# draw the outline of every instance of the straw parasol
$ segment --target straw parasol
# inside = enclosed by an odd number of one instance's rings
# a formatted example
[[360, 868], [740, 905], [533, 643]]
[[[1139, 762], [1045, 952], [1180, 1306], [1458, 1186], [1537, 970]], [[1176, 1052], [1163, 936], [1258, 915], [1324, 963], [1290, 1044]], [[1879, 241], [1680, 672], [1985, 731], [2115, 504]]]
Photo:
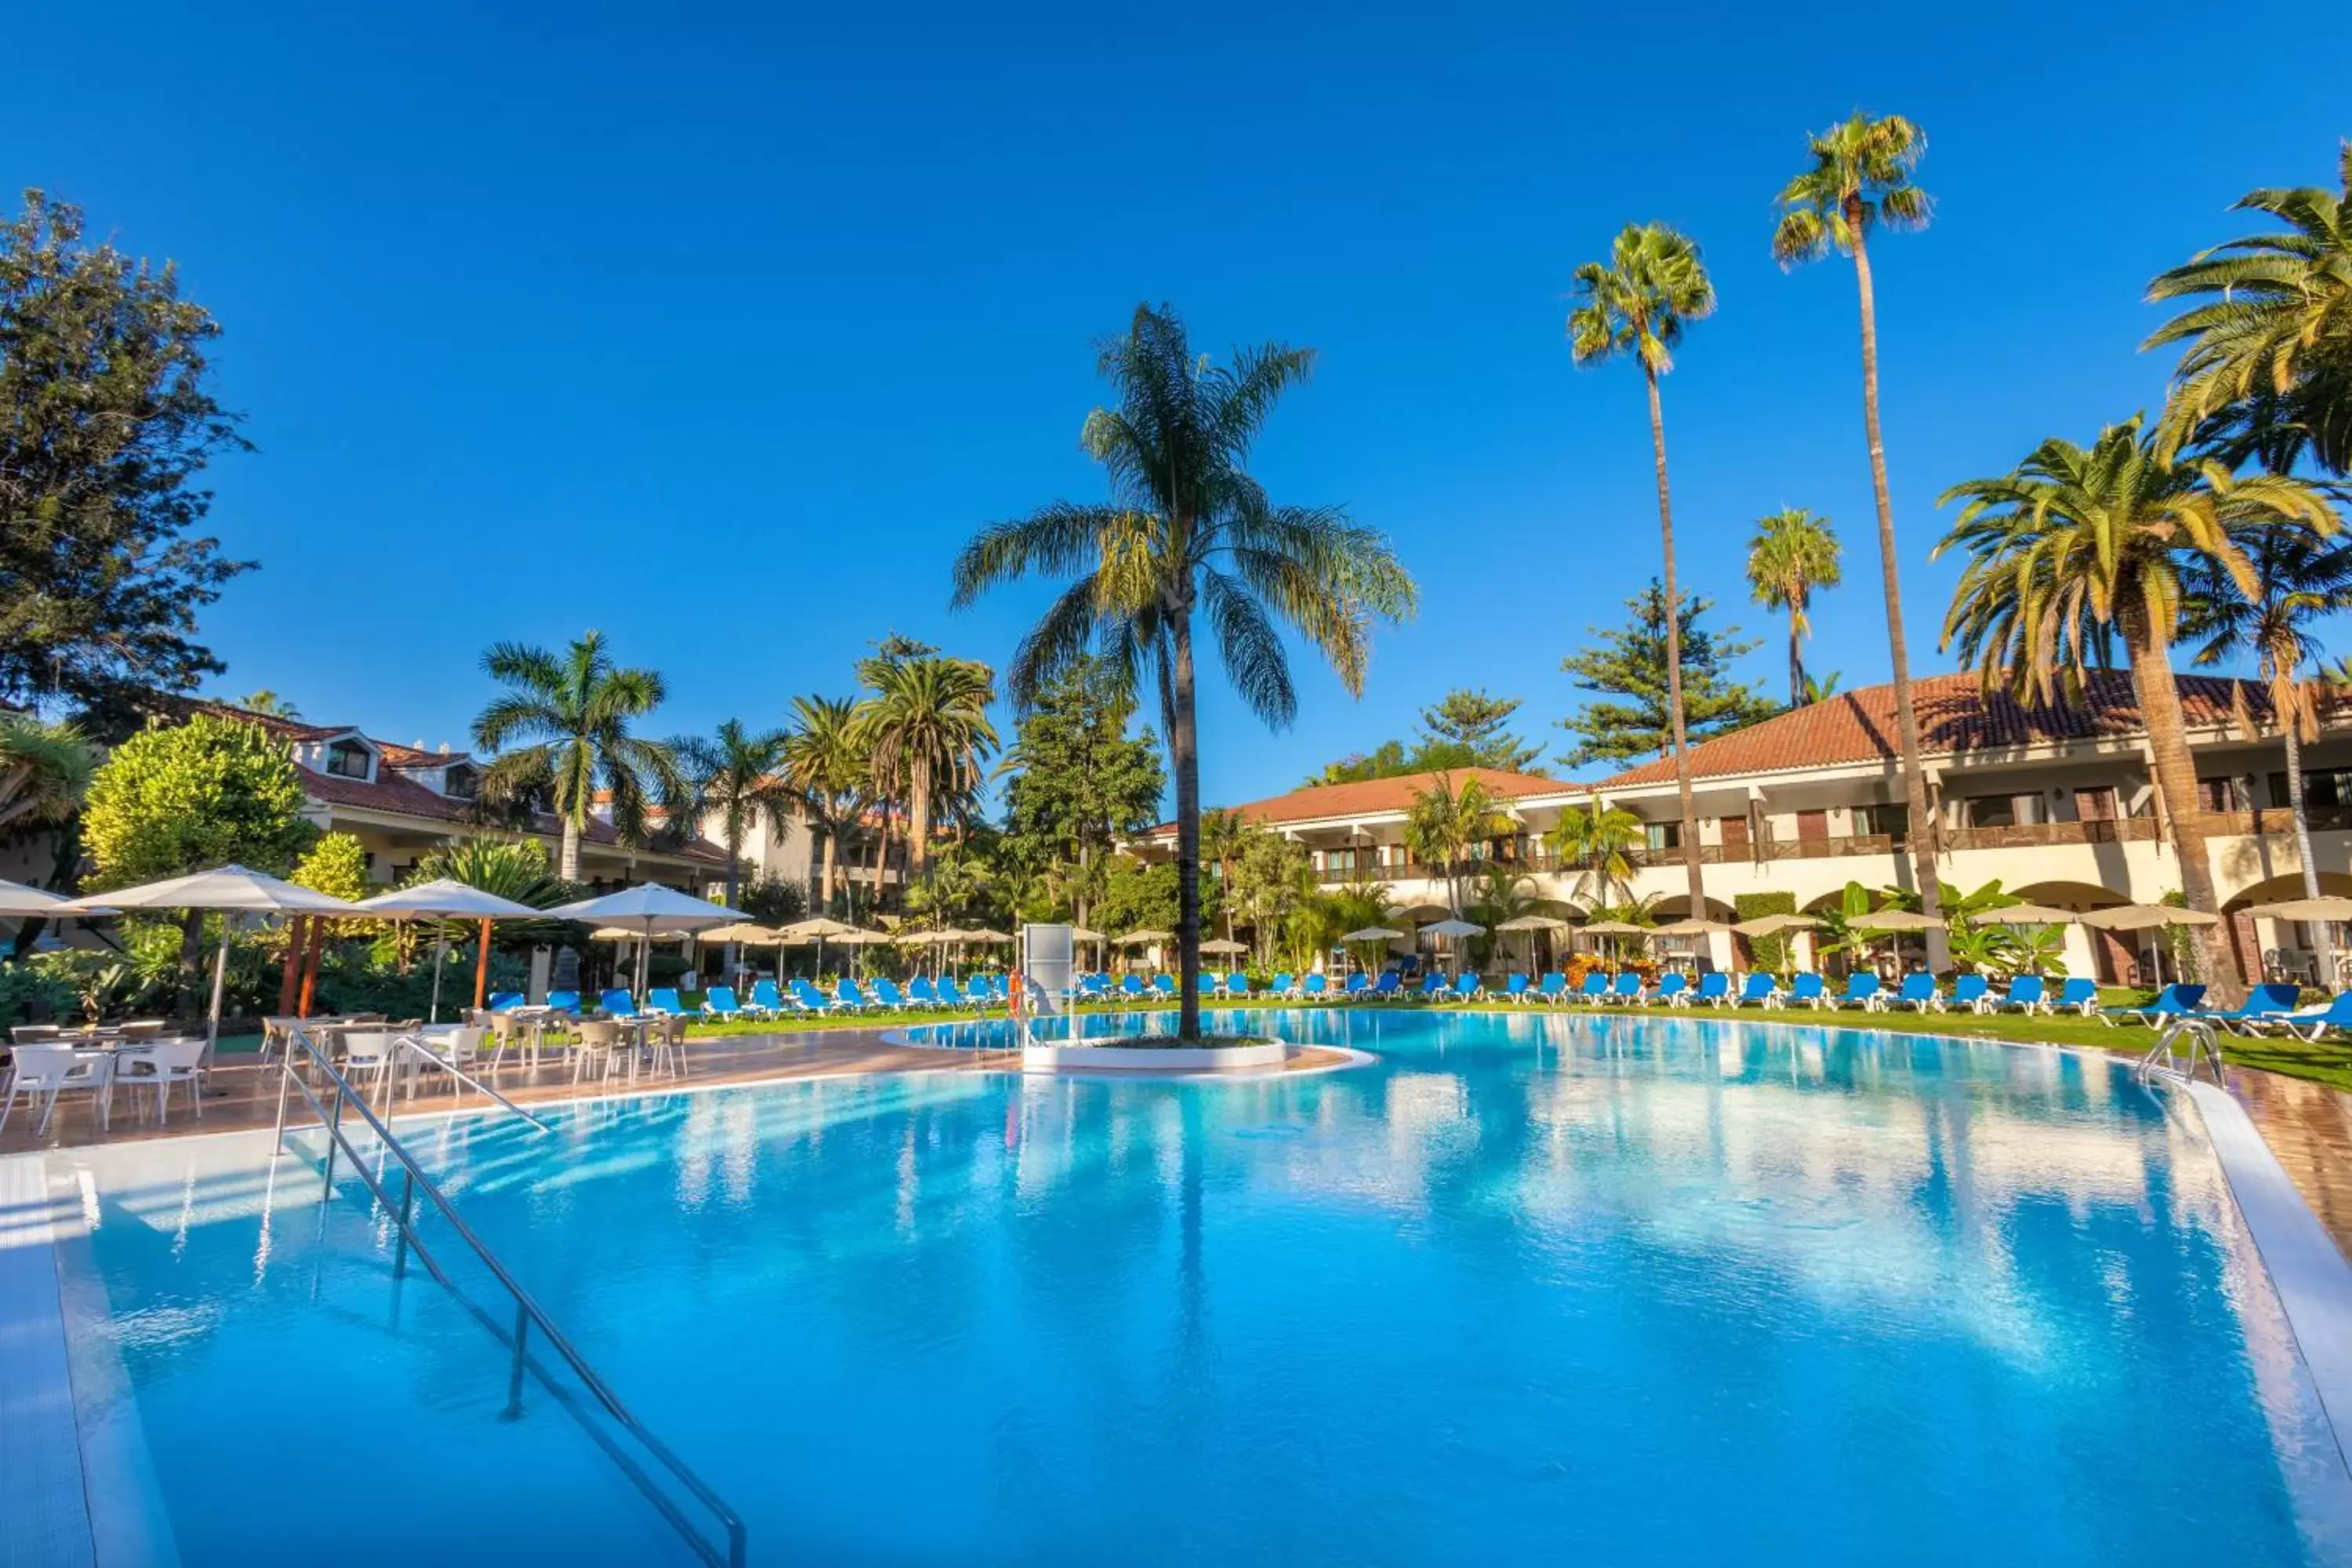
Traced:
[[1786, 912], [1769, 914], [1735, 924], [1732, 929], [1738, 933], [1751, 938], [1778, 936], [1791, 931], [1817, 929], [1821, 923], [1817, 918]]
[[812, 917], [779, 928], [778, 936], [783, 943], [796, 945], [814, 942], [816, 947], [815, 967], [821, 973], [823, 967], [824, 945], [826, 940], [838, 938], [858, 931], [860, 928], [824, 917]]
[[1580, 928], [1583, 934], [1596, 936], [1648, 936], [1654, 929], [1623, 921], [1605, 921], [1590, 923]]
[[1709, 918], [1700, 917], [1688, 919], [1653, 928], [1650, 934], [1663, 936], [1699, 936], [1732, 931], [1737, 928], [1732, 924]]
[[1893, 932], [1911, 931], [1916, 932], [1943, 929], [1946, 923], [1942, 919], [1914, 911], [1897, 909], [1886, 909], [1855, 917], [1849, 922], [1855, 930]]
[[1420, 935], [1455, 938], [1485, 934], [1486, 928], [1458, 918], [1449, 918], [1420, 927]]
[[[150, 909], [350, 916], [362, 914], [356, 906], [301, 886], [232, 864], [204, 872], [75, 900], [52, 907], [54, 913], [79, 915]], [[230, 932], [225, 921], [215, 963], [208, 1020], [205, 1058], [208, 1064], [216, 1046]]]
[[1131, 932], [1111, 939], [1112, 945], [1124, 947], [1140, 945], [1150, 945], [1172, 940], [1172, 932], [1156, 930], [1143, 930]]
[[1233, 940], [1220, 938], [1202, 942], [1199, 949], [1203, 954], [1232, 955], [1250, 952], [1249, 945]]
[[480, 922], [474, 1006], [484, 1005], [491, 921], [501, 919], [540, 919], [542, 911], [446, 877], [360, 900], [354, 907], [395, 921], [429, 917], [436, 921], [434, 975], [428, 1021], [437, 1023], [439, 995], [447, 945], [446, 920], [466, 919]]
[[1388, 942], [1405, 939], [1407, 932], [1380, 926], [1371, 926], [1346, 933], [1339, 939], [1343, 942]]

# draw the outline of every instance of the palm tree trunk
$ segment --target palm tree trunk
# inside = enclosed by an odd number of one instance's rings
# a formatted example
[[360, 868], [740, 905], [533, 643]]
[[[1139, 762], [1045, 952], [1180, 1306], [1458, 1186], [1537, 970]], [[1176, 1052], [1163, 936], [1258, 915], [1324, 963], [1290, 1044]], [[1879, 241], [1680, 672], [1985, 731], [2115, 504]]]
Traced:
[[[1863, 234], [1858, 197], [1848, 199], [1847, 215], [1858, 281], [1865, 429], [1881, 552], [1883, 589], [1890, 645], [1890, 669], [1895, 693], [1915, 880], [1923, 914], [1941, 916], [1937, 826], [1931, 819], [1916, 712], [1912, 696], [1900, 595], [1898, 558], [1880, 423], [1874, 282]], [[1925, 932], [1928, 969], [1940, 973], [1950, 968], [1948, 934], [1939, 927]]]
[[822, 913], [829, 918], [835, 907], [837, 846], [842, 829], [836, 819], [827, 825], [821, 872]]
[[878, 912], [882, 906], [891, 820], [890, 801], [886, 797], [877, 801], [878, 830], [873, 862], [873, 899], [871, 910]]
[[578, 882], [580, 876], [582, 831], [580, 824], [567, 813], [562, 822], [559, 854], [558, 876], [566, 882]]
[[1189, 606], [1181, 607], [1171, 618], [1171, 652], [1168, 704], [1171, 720], [1170, 750], [1176, 784], [1180, 907], [1178, 935], [1180, 1005], [1179, 1038], [1194, 1039], [1200, 1036], [1199, 952], [1201, 939], [1200, 861], [1200, 806], [1192, 655]]
[[[2147, 729], [2157, 783], [2169, 825], [2187, 907], [2204, 913], [2220, 913], [2196, 790], [2195, 767], [2189, 751], [2168, 644], [2154, 633], [2144, 610], [2128, 605], [2120, 617], [2136, 691]], [[2231, 953], [2224, 923], [2192, 928], [2203, 980], [2221, 1005], [2234, 1007], [2243, 999], [2244, 988]]]
[[1808, 689], [1803, 664], [1798, 616], [1792, 605], [1789, 636], [1789, 669], [1790, 684], [1790, 707], [1796, 708], [1807, 705]]
[[930, 782], [928, 760], [917, 758], [910, 769], [908, 876], [910, 883], [921, 875], [928, 862]]
[[[2293, 826], [2306, 898], [2320, 898], [2321, 887], [2306, 816], [2297, 716], [2282, 709], [2287, 786]], [[2336, 987], [2336, 960], [2328, 922], [2317, 921], [2314, 923], [2318, 963], [2318, 983], [2332, 992]]]
[[1679, 603], [1666, 454], [1656, 370], [1643, 364], [1653, 438], [1663, 547], [1663, 583], [1669, 692], [1670, 721], [1682, 826], [1681, 829], [1688, 881], [1690, 918], [1705, 918], [1706, 910], [1700, 844], [1688, 758], [1680, 658]]

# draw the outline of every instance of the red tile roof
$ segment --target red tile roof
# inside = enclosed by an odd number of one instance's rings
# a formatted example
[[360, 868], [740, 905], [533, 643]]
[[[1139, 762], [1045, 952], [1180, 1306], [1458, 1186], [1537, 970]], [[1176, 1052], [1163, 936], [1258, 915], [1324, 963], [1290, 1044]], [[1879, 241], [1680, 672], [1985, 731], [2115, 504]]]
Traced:
[[[1432, 772], [1332, 784], [1314, 785], [1235, 807], [1246, 820], [1255, 823], [1282, 823], [1375, 815], [1409, 810], [1416, 795], [1428, 791], [1441, 776], [1450, 777], [1457, 790], [1465, 780], [1475, 779], [1490, 795], [1507, 799], [1560, 793], [1574, 787], [1554, 779], [1480, 767], [1463, 767], [1442, 773]], [[1171, 821], [1148, 830], [1144, 837], [1173, 833], [1176, 826]]]
[[[2136, 737], [2146, 730], [2127, 672], [2104, 669], [2089, 676], [2082, 701], [2043, 705], [2021, 703], [2003, 690], [1987, 693], [1975, 671], [1933, 676], [1913, 681], [1913, 697], [1925, 754], [1945, 756], [2063, 742]], [[1717, 777], [1894, 760], [1901, 752], [1893, 687], [1887, 684], [1841, 694], [1701, 743], [1688, 752], [1694, 777]], [[2255, 683], [2218, 677], [2189, 675], [2177, 678], [2185, 721], [2193, 728], [2232, 724], [2235, 702], [2241, 698], [2258, 721], [2268, 718], [2267, 694]], [[1675, 768], [1665, 756], [1612, 776], [1594, 787], [1622, 788], [1673, 781]]]

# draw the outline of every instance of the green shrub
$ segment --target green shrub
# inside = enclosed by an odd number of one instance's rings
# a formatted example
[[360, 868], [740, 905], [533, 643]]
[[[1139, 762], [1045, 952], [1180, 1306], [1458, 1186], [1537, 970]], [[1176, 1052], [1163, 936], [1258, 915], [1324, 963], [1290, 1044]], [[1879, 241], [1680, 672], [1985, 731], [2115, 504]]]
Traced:
[[22, 1024], [75, 1020], [79, 1016], [79, 1004], [74, 988], [64, 980], [46, 971], [37, 961], [0, 964], [0, 1030]]
[[[1794, 941], [1791, 934], [1785, 932], [1775, 936], [1748, 938], [1756, 969], [1786, 976], [1793, 967]], [[1742, 922], [1771, 914], [1798, 912], [1794, 894], [1780, 891], [1736, 894], [1733, 904]]]

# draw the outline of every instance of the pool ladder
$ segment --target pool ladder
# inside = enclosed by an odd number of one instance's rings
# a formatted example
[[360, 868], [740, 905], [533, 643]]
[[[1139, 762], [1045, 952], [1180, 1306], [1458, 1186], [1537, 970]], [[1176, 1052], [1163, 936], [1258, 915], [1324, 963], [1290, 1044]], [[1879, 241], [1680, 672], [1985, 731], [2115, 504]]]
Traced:
[[2137, 1065], [2136, 1072], [2144, 1084], [2160, 1076], [2182, 1082], [2195, 1081], [2201, 1067], [2209, 1068], [2212, 1083], [2226, 1088], [2223, 1056], [2217, 1027], [2210, 1020], [2193, 1016], [2176, 1016], [2167, 1023]]
[[[285, 1150], [288, 1091], [299, 1092], [328, 1134], [320, 1203], [331, 1202], [339, 1150], [396, 1227], [394, 1279], [404, 1279], [410, 1253], [511, 1352], [505, 1420], [520, 1418], [526, 1370], [532, 1371], [558, 1401], [577, 1415], [572, 1401], [527, 1353], [532, 1331], [558, 1353], [614, 1425], [712, 1516], [724, 1542], [687, 1511], [625, 1447], [600, 1426], [583, 1420], [583, 1426], [699, 1559], [716, 1568], [744, 1568], [748, 1542], [742, 1520], [711, 1488], [635, 1416], [466, 1221], [368, 1101], [301, 1027], [292, 1030], [282, 1063], [273, 1161]], [[415, 1230], [415, 1197], [419, 1190], [512, 1300], [516, 1311], [510, 1330], [458, 1289]], [[355, 1107], [382, 1147], [402, 1166], [402, 1189], [396, 1204], [342, 1130], [345, 1105]], [[544, 1135], [552, 1130], [492, 1088], [420, 1047], [431, 1062], [477, 1088]], [[298, 1071], [298, 1054], [318, 1068], [333, 1091], [331, 1107]]]

